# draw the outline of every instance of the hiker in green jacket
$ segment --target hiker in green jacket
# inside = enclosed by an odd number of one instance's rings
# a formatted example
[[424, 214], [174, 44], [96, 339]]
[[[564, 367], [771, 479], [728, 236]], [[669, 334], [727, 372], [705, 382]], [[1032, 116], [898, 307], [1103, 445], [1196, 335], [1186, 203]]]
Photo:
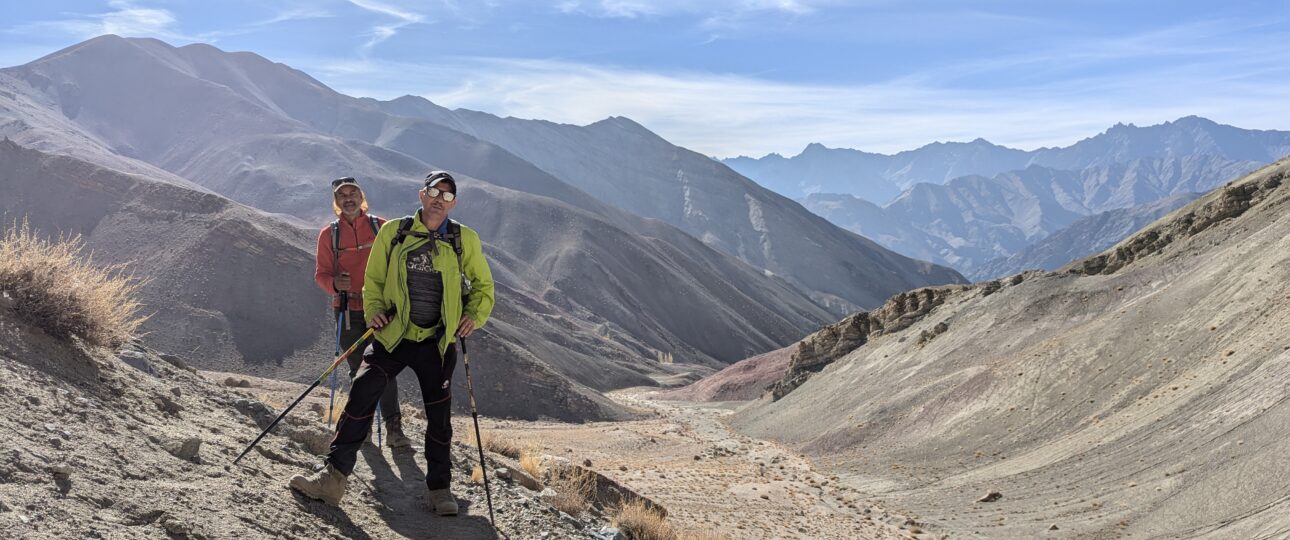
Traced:
[[[373, 343], [367, 347], [330, 447], [326, 467], [313, 475], [292, 477], [290, 486], [310, 497], [338, 506], [356, 462], [356, 455], [369, 430], [378, 401], [387, 383], [405, 368], [410, 368], [418, 377], [427, 419], [425, 447], [429, 506], [440, 515], [456, 515], [459, 506], [450, 491], [451, 379], [457, 360], [454, 343], [457, 337], [467, 337], [485, 324], [494, 304], [494, 284], [477, 232], [448, 219], [448, 214], [456, 205], [457, 186], [451, 175], [440, 170], [429, 174], [419, 195], [422, 208], [413, 216], [388, 221], [379, 231], [368, 258], [363, 289], [364, 312], [369, 327], [377, 329]], [[463, 303], [463, 285], [468, 285], [468, 300]], [[385, 315], [393, 307], [393, 316]]]

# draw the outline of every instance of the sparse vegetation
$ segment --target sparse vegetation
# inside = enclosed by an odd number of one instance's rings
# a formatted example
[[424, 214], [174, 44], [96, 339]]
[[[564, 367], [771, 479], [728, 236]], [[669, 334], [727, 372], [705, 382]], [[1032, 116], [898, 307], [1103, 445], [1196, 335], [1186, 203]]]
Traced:
[[495, 436], [486, 436], [483, 437], [484, 447], [486, 450], [514, 459], [520, 458], [522, 452], [520, 447], [515, 441]]
[[0, 243], [0, 295], [10, 299], [14, 313], [54, 337], [63, 338], [75, 335], [93, 345], [116, 346], [128, 340], [146, 318], [138, 315], [140, 304], [134, 299], [142, 283], [125, 274], [121, 265], [102, 267], [93, 265], [84, 249], [84, 242], [78, 235], [49, 241], [37, 235], [25, 221], [6, 227]]
[[596, 482], [594, 473], [577, 467], [568, 467], [551, 470], [547, 482], [549, 487], [555, 490], [557, 494], [548, 501], [554, 508], [575, 516], [586, 510], [594, 494]]
[[[679, 536], [665, 516], [661, 513], [650, 508], [643, 502], [638, 500], [622, 505], [617, 511], [612, 522], [629, 538], [633, 540], [680, 540]], [[687, 536], [687, 538], [705, 538], [702, 536]]]
[[483, 482], [484, 476], [482, 468], [478, 465], [473, 466], [470, 478], [471, 482], [475, 484], [482, 484]]
[[544, 477], [543, 471], [538, 458], [538, 451], [534, 449], [528, 449], [523, 451], [519, 459], [520, 468], [534, 478], [541, 479]]

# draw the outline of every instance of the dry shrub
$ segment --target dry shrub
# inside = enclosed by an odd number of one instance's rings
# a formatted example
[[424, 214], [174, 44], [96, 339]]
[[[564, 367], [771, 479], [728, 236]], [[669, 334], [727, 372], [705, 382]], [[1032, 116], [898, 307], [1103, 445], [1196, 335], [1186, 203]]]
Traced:
[[484, 448], [489, 451], [505, 456], [512, 459], [518, 459], [521, 455], [521, 449], [517, 443], [512, 440], [494, 436], [487, 435], [483, 436]]
[[642, 501], [636, 500], [619, 507], [613, 519], [614, 525], [618, 528], [631, 540], [679, 540], [679, 536], [665, 516], [661, 513], [650, 508]]
[[0, 242], [0, 291], [13, 300], [16, 314], [55, 338], [66, 338], [75, 335], [94, 345], [116, 347], [129, 339], [146, 317], [138, 315], [140, 304], [134, 299], [143, 283], [125, 274], [122, 265], [100, 267], [91, 264], [89, 256], [84, 253], [84, 242], [79, 235], [52, 240], [40, 238], [25, 221], [6, 227]]
[[484, 479], [483, 469], [478, 465], [473, 466], [470, 478], [470, 481], [475, 484], [482, 484]]
[[519, 462], [520, 468], [534, 478], [541, 479], [545, 476], [544, 472], [539, 460], [539, 454], [537, 450], [533, 449], [529, 449], [522, 452], [519, 458]]
[[576, 467], [566, 467], [553, 470], [546, 484], [556, 491], [556, 495], [546, 500], [555, 508], [568, 514], [576, 516], [588, 508], [589, 502], [594, 495], [596, 484], [595, 473]]

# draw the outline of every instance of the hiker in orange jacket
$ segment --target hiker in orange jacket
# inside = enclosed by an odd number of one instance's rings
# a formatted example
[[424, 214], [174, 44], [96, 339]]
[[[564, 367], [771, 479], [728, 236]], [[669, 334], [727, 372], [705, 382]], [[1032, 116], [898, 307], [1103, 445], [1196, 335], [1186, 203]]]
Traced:
[[[339, 350], [346, 350], [366, 331], [362, 293], [368, 257], [377, 232], [385, 220], [367, 213], [368, 206], [364, 194], [354, 178], [344, 177], [333, 181], [333, 210], [338, 219], [321, 229], [317, 241], [315, 280], [319, 287], [332, 296], [332, 306], [339, 321]], [[386, 445], [392, 448], [411, 447], [411, 441], [402, 431], [397, 384], [387, 384], [381, 398], [381, 410], [386, 430]], [[351, 381], [362, 363], [361, 355], [351, 355], [348, 359]]]

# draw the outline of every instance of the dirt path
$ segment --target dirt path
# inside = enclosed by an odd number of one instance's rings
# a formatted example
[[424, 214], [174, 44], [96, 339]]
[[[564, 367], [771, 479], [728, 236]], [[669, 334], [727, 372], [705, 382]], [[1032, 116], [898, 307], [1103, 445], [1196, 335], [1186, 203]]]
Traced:
[[506, 438], [523, 448], [570, 459], [594, 469], [665, 506], [671, 522], [682, 531], [737, 538], [856, 539], [930, 537], [904, 518], [887, 514], [855, 490], [839, 485], [836, 479], [815, 472], [805, 459], [773, 443], [750, 439], [731, 432], [721, 420], [733, 410], [721, 404], [651, 401], [644, 390], [628, 390], [610, 394], [611, 399], [653, 415], [649, 420], [578, 425], [550, 422], [485, 421], [487, 436]]

